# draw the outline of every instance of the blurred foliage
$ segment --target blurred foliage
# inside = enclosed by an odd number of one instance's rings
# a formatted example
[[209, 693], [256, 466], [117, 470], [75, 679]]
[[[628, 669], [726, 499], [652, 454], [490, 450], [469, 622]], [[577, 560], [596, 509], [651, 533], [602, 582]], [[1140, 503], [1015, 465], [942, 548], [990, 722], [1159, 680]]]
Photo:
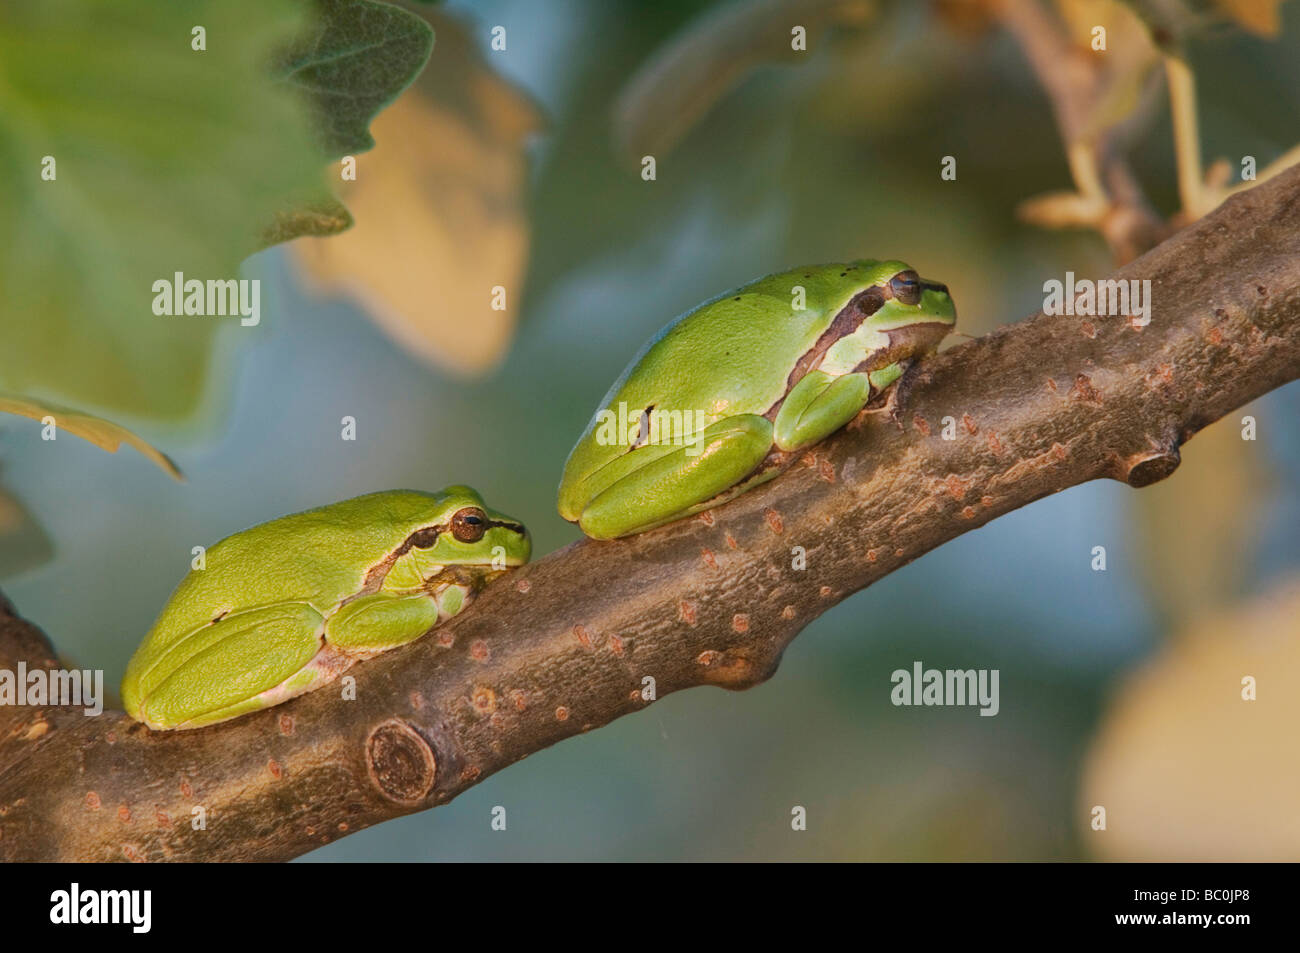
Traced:
[[0, 486], [0, 580], [41, 565], [53, 556], [53, 545], [47, 534], [20, 500]]
[[[526, 141], [541, 128], [541, 116], [530, 100], [489, 68], [463, 26], [438, 11], [421, 11], [440, 34], [438, 52], [417, 83], [373, 124], [379, 147], [358, 162], [355, 181], [340, 182], [340, 192], [359, 220], [348, 234], [323, 240], [303, 240], [291, 247], [305, 275], [318, 290], [343, 292], [360, 303], [385, 332], [415, 356], [464, 377], [482, 373], [499, 364], [510, 343], [520, 307], [530, 230], [525, 215]], [[504, 290], [504, 307], [494, 307], [494, 287]]]
[[[6, 290], [0, 315], [6, 346], [0, 350], [0, 385], [12, 392], [51, 393], [67, 399], [140, 415], [176, 416], [193, 410], [202, 392], [214, 319], [153, 315], [153, 282], [177, 272], [206, 277], [231, 276], [276, 208], [312, 184], [318, 160], [296, 98], [271, 82], [265, 67], [274, 50], [302, 26], [301, 5], [290, 0], [251, 0], [162, 5], [135, 0], [109, 4], [84, 0], [53, 0], [7, 7], [0, 17], [0, 171], [9, 185], [0, 193], [0, 286]], [[191, 50], [191, 28], [198, 23], [207, 29], [207, 51]], [[54, 157], [57, 179], [42, 180], [43, 156]]]
[[[0, 385], [13, 392], [44, 394], [142, 416], [173, 419], [193, 412], [204, 392], [209, 350], [219, 318], [186, 316], [161, 318], [152, 313], [153, 282], [179, 272], [202, 280], [234, 276], [242, 259], [260, 243], [347, 227], [347, 213], [321, 189], [321, 149], [366, 148], [369, 118], [409, 83], [428, 56], [433, 34], [419, 19], [397, 8], [364, 0], [321, 0], [314, 20], [307, 5], [291, 0], [207, 0], [186, 5], [85, 0], [51, 0], [5, 8], [0, 15], [0, 171], [11, 185], [0, 193], [0, 286], [7, 291], [0, 315], [7, 346], [0, 350]], [[315, 105], [314, 130], [293, 87], [308, 90]], [[272, 63], [279, 60], [285, 81], [272, 78]]]
[[369, 0], [315, 0], [320, 14], [311, 27], [299, 34], [277, 63], [277, 74], [286, 76], [292, 86], [305, 92], [314, 108], [316, 133], [327, 157], [367, 151], [375, 145], [368, 126], [377, 113], [396, 98], [419, 74], [434, 47], [435, 34], [420, 18], [393, 5]]
[[[822, 38], [826, 26], [837, 23], [864, 26], [873, 18], [877, 5], [873, 0], [754, 0], [719, 4], [692, 22], [689, 27], [661, 46], [627, 83], [614, 110], [614, 137], [629, 165], [636, 165], [644, 155], [663, 156], [724, 96], [757, 67], [775, 62], [795, 63]], [[796, 48], [795, 29], [804, 31]]]
[[[1231, 23], [1262, 36], [1276, 36], [1280, 28], [1280, 6], [1284, 0], [1124, 0], [1141, 18], [1146, 24], [1156, 42], [1167, 47], [1178, 45], [1190, 36], [1225, 23]], [[1077, 7], [1085, 6], [1088, 0], [1061, 0]]]
[[[1076, 816], [1088, 818], [1094, 804], [1106, 807], [1107, 830], [1095, 832], [1084, 826], [1083, 839], [1098, 859], [1132, 861], [1294, 861], [1300, 858], [1300, 816], [1295, 809], [1300, 783], [1300, 749], [1295, 730], [1300, 710], [1300, 576], [1292, 576], [1250, 601], [1199, 617], [1178, 638], [1121, 685], [1090, 752]], [[1254, 680], [1257, 698], [1245, 701], [1243, 681]]]

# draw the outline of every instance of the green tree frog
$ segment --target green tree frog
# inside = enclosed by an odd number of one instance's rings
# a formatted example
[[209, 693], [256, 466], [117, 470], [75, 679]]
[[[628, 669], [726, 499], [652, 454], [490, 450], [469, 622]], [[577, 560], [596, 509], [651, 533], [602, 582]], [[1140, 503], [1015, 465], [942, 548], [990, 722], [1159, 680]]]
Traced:
[[641, 532], [720, 504], [774, 476], [792, 464], [800, 450], [818, 442], [851, 420], [868, 402], [892, 385], [915, 358], [934, 349], [955, 325], [955, 308], [945, 285], [925, 280], [902, 261], [861, 260], [848, 263], [805, 267], [767, 276], [716, 298], [679, 317], [648, 342], [613, 385], [567, 460], [557, 498], [559, 513], [594, 538], [609, 539]]
[[126, 713], [154, 729], [194, 729], [274, 705], [330, 682], [357, 661], [413, 641], [464, 608], [488, 580], [529, 560], [531, 545], [526, 528], [516, 520], [488, 508], [478, 493], [467, 486], [451, 486], [437, 493], [402, 490], [373, 493], [266, 522], [228, 537], [206, 551], [203, 568], [193, 568], [177, 588], [130, 661], [121, 689]]

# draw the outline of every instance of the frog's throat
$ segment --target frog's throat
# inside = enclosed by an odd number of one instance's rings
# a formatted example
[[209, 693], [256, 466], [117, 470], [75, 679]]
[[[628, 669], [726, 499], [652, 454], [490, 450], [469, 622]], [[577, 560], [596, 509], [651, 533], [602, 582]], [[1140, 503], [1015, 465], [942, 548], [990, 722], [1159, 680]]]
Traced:
[[[449, 578], [463, 577], [472, 580], [477, 588], [509, 569], [495, 569], [491, 563], [459, 563], [437, 566], [428, 574], [423, 576], [424, 584], [426, 588], [444, 575], [452, 574]], [[364, 595], [372, 594], [383, 589], [390, 573], [399, 560], [409, 552], [411, 547], [405, 543], [368, 570], [360, 590], [347, 598], [349, 601]], [[401, 587], [412, 591], [421, 587]]]

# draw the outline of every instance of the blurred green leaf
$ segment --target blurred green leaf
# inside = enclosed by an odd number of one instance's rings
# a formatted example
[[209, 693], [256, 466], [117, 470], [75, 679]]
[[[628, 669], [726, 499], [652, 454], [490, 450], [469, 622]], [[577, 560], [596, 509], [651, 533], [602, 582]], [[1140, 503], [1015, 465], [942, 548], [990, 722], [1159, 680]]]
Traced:
[[[0, 174], [7, 185], [0, 193], [0, 334], [0, 387], [21, 392], [54, 392], [71, 401], [144, 415], [177, 416], [194, 410], [204, 386], [211, 335], [224, 318], [154, 315], [152, 283], [178, 272], [203, 279], [233, 278], [261, 228], [293, 199], [317, 188], [320, 160], [300, 98], [268, 74], [271, 57], [303, 29], [304, 6], [291, 0], [199, 0], [184, 4], [123, 0], [43, 0], [38, 4], [6, 5], [0, 13]], [[192, 49], [192, 29], [206, 30], [204, 50]]]
[[663, 156], [728, 92], [756, 67], [771, 62], [796, 62], [810, 53], [794, 49], [793, 29], [803, 28], [807, 50], [812, 50], [823, 28], [835, 23], [863, 24], [874, 16], [876, 3], [872, 0], [754, 0], [727, 3], [706, 12], [660, 49], [632, 77], [615, 107], [615, 137], [621, 155], [633, 161], [644, 155]]
[[0, 578], [8, 578], [47, 562], [53, 555], [53, 545], [45, 531], [20, 501], [0, 486]]
[[292, 44], [279, 66], [292, 85], [305, 91], [315, 108], [323, 148], [333, 157], [370, 150], [375, 144], [368, 128], [373, 117], [411, 84], [429, 59], [434, 43], [434, 32], [420, 17], [392, 5], [364, 0], [317, 0], [320, 16], [316, 26]]

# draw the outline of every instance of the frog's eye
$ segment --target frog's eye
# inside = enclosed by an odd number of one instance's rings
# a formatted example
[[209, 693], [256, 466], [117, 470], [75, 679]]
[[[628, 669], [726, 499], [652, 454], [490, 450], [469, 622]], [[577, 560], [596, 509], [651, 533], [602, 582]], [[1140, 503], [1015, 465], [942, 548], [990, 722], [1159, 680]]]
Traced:
[[922, 290], [920, 276], [914, 271], [909, 270], [898, 273], [890, 281], [890, 289], [895, 300], [904, 305], [916, 305], [920, 303]]
[[451, 522], [451, 532], [456, 539], [465, 543], [472, 543], [480, 541], [486, 532], [488, 521], [484, 511], [476, 507], [465, 507], [456, 512], [453, 516]]

